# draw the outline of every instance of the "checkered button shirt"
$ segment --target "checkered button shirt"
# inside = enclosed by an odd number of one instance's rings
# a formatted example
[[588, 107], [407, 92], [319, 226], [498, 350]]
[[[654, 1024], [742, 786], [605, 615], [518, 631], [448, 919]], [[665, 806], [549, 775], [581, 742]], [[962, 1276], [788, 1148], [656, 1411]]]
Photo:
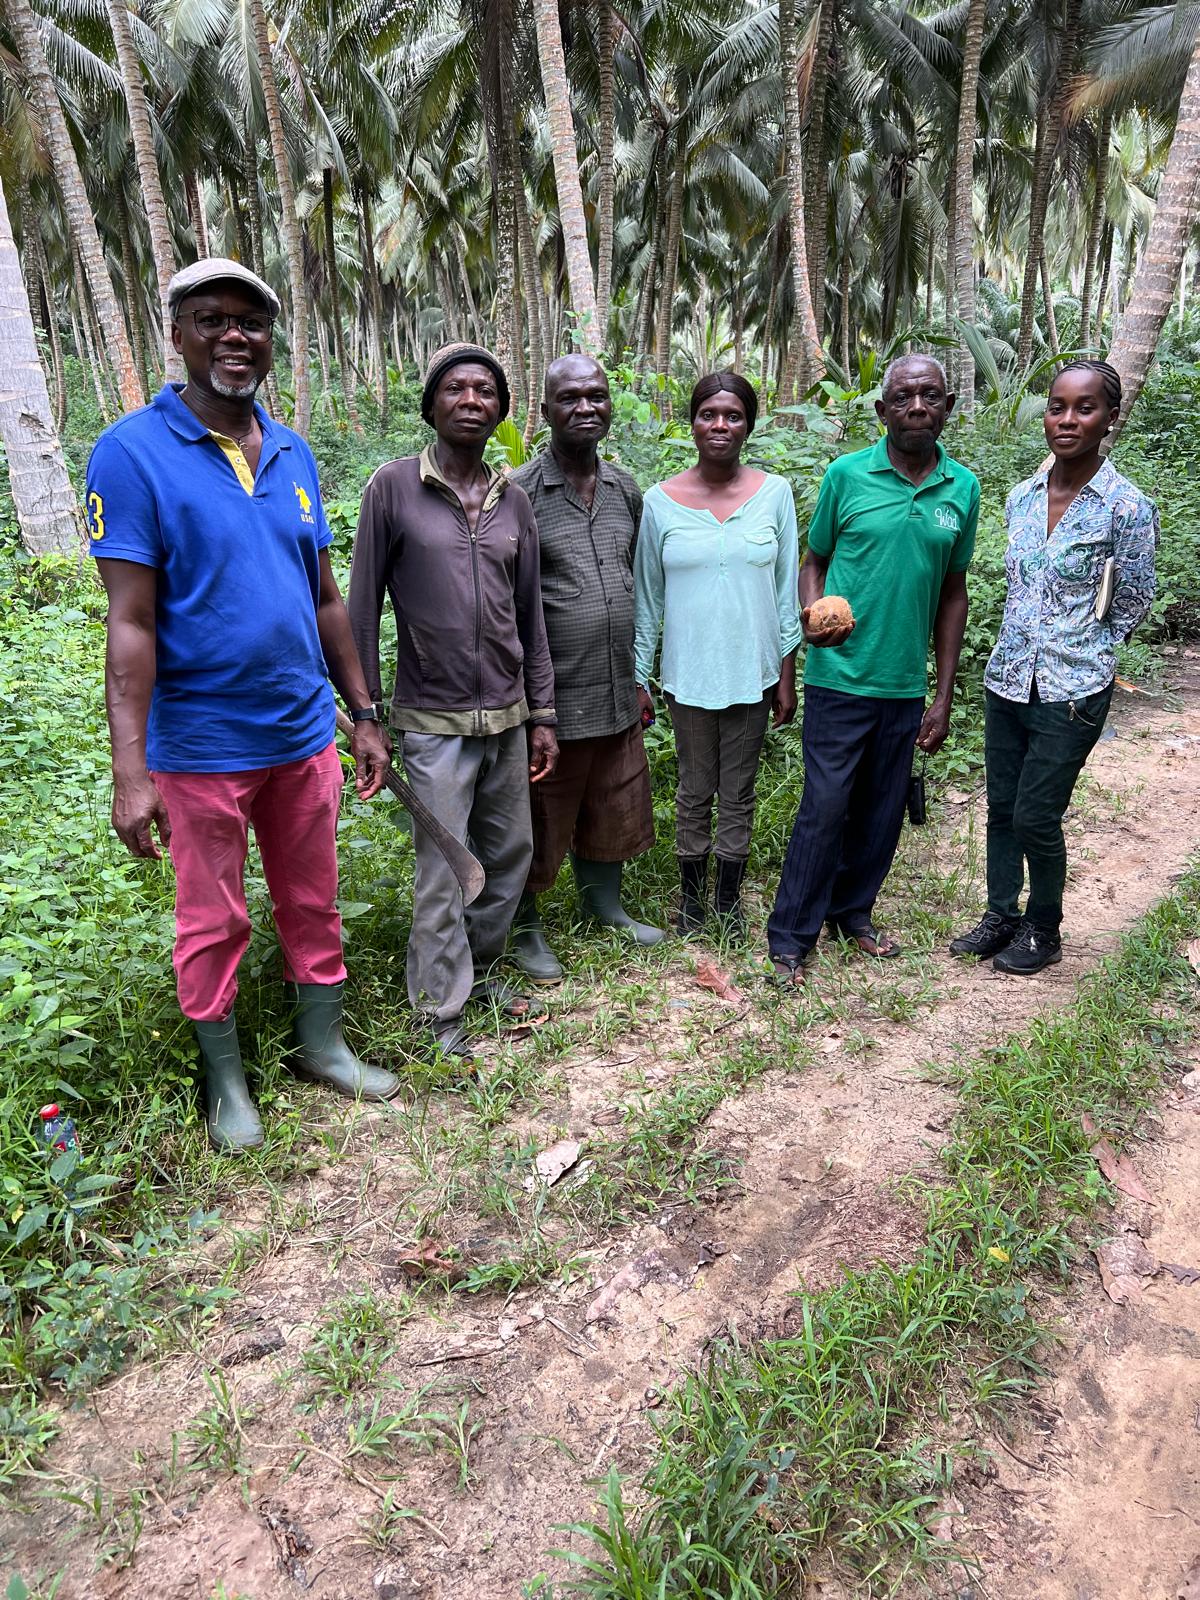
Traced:
[[605, 737], [628, 729], [639, 717], [634, 664], [634, 602], [632, 562], [642, 510], [642, 494], [629, 473], [609, 462], [600, 461], [594, 498], [590, 511], [566, 478], [550, 449], [511, 475], [530, 498], [539, 530], [543, 610], [554, 670], [559, 740]]

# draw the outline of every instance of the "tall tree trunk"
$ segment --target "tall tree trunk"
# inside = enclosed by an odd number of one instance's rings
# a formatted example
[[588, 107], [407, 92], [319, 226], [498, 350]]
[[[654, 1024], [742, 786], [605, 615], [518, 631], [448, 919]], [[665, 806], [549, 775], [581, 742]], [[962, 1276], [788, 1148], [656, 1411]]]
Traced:
[[[970, 0], [965, 27], [958, 121], [953, 172], [953, 206], [952, 294], [947, 295], [947, 313], [953, 310], [966, 325], [975, 323], [975, 234], [973, 208], [974, 186], [974, 160], [977, 126], [978, 83], [986, 16], [986, 0]], [[973, 356], [965, 341], [959, 341], [956, 380], [962, 412], [969, 418], [974, 410], [975, 369]]]
[[90, 372], [97, 404], [103, 421], [107, 423], [113, 418], [110, 402], [103, 381], [96, 349], [92, 335], [92, 324], [85, 280], [78, 250], [72, 244], [72, 259], [75, 296], [78, 313], [77, 342], [84, 367]]
[[1048, 99], [1039, 112], [1033, 178], [1031, 188], [1027, 250], [1021, 298], [1021, 317], [1018, 337], [1017, 370], [1023, 372], [1029, 367], [1033, 341], [1034, 308], [1052, 173], [1065, 110], [1071, 91], [1077, 48], [1082, 0], [1066, 0], [1058, 55]]
[[70, 230], [79, 251], [87, 280], [100, 314], [108, 358], [117, 376], [122, 403], [126, 410], [137, 409], [144, 402], [127, 331], [108, 272], [101, 241], [44, 48], [38, 21], [27, 0], [5, 0], [5, 11], [40, 120]]
[[651, 342], [654, 325], [654, 310], [656, 286], [660, 273], [659, 260], [662, 240], [665, 233], [665, 218], [667, 202], [667, 185], [664, 178], [665, 163], [661, 150], [655, 156], [653, 167], [653, 183], [650, 192], [655, 198], [649, 245], [639, 295], [635, 332], [635, 388], [639, 386], [651, 354]]
[[190, 169], [184, 173], [184, 186], [186, 202], [199, 257], [208, 258], [211, 254], [209, 243], [206, 213], [199, 181], [196, 172]]
[[776, 306], [778, 294], [778, 260], [779, 252], [777, 230], [768, 251], [769, 282], [768, 297], [761, 328], [761, 354], [759, 376], [760, 397], [765, 397], [770, 369], [770, 350], [776, 316]]
[[805, 393], [822, 368], [821, 343], [813, 307], [808, 268], [800, 130], [800, 115], [795, 0], [779, 0], [778, 11], [781, 67], [784, 81], [784, 138], [794, 298], [793, 322], [788, 341], [788, 356], [781, 375], [781, 390], [776, 402], [785, 405], [793, 401], [797, 392]]
[[568, 282], [575, 319], [574, 341], [583, 351], [590, 353], [603, 345], [603, 331], [598, 326], [597, 298], [593, 279], [573, 119], [562, 38], [558, 0], [533, 0], [541, 72], [553, 158], [560, 224], [563, 235]]
[[182, 380], [184, 375], [182, 360], [174, 350], [170, 332], [171, 319], [166, 299], [167, 286], [176, 268], [176, 258], [155, 150], [143, 75], [134, 42], [126, 0], [105, 0], [126, 102], [131, 137], [149, 230], [151, 249], [159, 297], [162, 333], [162, 363], [167, 381]]
[[333, 188], [333, 170], [326, 166], [322, 172], [322, 191], [325, 238], [325, 265], [329, 286], [330, 304], [333, 333], [333, 346], [338, 382], [343, 394], [351, 427], [355, 433], [361, 435], [363, 430], [360, 422], [352, 383], [347, 364], [341, 313], [340, 278], [336, 252]]
[[614, 175], [614, 139], [615, 117], [614, 80], [614, 48], [615, 22], [612, 0], [598, 0], [599, 9], [597, 35], [599, 91], [597, 140], [598, 158], [598, 246], [596, 288], [597, 344], [607, 350], [611, 304], [615, 180]]
[[229, 210], [234, 222], [238, 259], [253, 270], [253, 248], [239, 186], [232, 174], [227, 174], [227, 194]]
[[7, 455], [10, 483], [23, 543], [32, 554], [80, 554], [80, 537], [75, 498], [57, 432], [53, 424], [44, 370], [37, 345], [31, 308], [12, 231], [3, 188], [0, 183], [0, 439]]
[[528, 400], [524, 439], [527, 450], [531, 444], [539, 422], [539, 406], [546, 365], [542, 318], [540, 273], [524, 182], [517, 183], [515, 192], [519, 253], [528, 341]]
[[1102, 263], [1101, 278], [1098, 292], [1094, 323], [1095, 343], [1099, 345], [1103, 337], [1103, 321], [1111, 274], [1115, 231], [1113, 222], [1109, 221], [1105, 225], [1101, 245], [1101, 259]]
[[850, 373], [851, 363], [850, 322], [851, 300], [851, 274], [852, 254], [850, 246], [851, 241], [848, 237], [844, 245], [839, 273], [840, 333], [841, 362], [848, 387], [851, 383]]
[[[246, 189], [248, 227], [251, 256], [248, 263], [258, 276], [266, 281], [265, 256], [265, 238], [263, 222], [257, 145], [250, 121], [250, 114], [248, 110], [243, 125], [243, 172]], [[275, 418], [282, 418], [282, 407], [274, 367], [268, 373], [265, 385], [268, 411]]]
[[1082, 349], [1090, 348], [1092, 341], [1092, 294], [1098, 253], [1105, 222], [1107, 173], [1110, 153], [1112, 114], [1110, 109], [1105, 108], [1100, 117], [1097, 134], [1095, 190], [1088, 240], [1081, 300], [1079, 344]]
[[1043, 249], [1039, 268], [1042, 291], [1047, 341], [1052, 355], [1057, 356], [1060, 352], [1060, 346], [1050, 277], [1046, 257]]
[[381, 286], [375, 252], [373, 221], [370, 192], [364, 184], [359, 191], [359, 211], [362, 269], [367, 292], [371, 336], [376, 367], [377, 399], [379, 410], [381, 432], [386, 432], [388, 425], [389, 398], [388, 359], [384, 326]]
[[142, 327], [139, 311], [141, 288], [138, 278], [135, 254], [131, 237], [127, 202], [123, 190], [117, 186], [117, 209], [127, 315], [132, 346], [144, 403], [148, 401], [149, 395], [146, 382], [146, 353], [142, 336]]
[[808, 272], [814, 320], [819, 340], [824, 334], [825, 285], [828, 251], [828, 155], [826, 145], [826, 109], [837, 0], [820, 0], [812, 69], [809, 82], [808, 123], [803, 149], [804, 199]]
[[287, 256], [291, 306], [291, 347], [295, 403], [293, 426], [302, 437], [307, 437], [311, 420], [311, 397], [308, 346], [309, 309], [303, 267], [303, 255], [295, 192], [289, 165], [274, 67], [263, 0], [250, 0], [256, 56], [261, 82], [280, 201], [280, 226]]
[[327, 334], [324, 327], [322, 318], [319, 314], [314, 317], [314, 328], [321, 378], [321, 395], [326, 398], [332, 389], [332, 384]]
[[1188, 68], [1167, 163], [1159, 182], [1153, 218], [1128, 308], [1108, 358], [1122, 375], [1124, 391], [1120, 419], [1113, 439], [1123, 426], [1144, 385], [1162, 329], [1168, 315], [1190, 235], [1200, 204], [1200, 41], [1198, 37]]
[[671, 357], [671, 337], [674, 315], [675, 286], [677, 277], [682, 229], [682, 214], [685, 167], [684, 135], [681, 125], [675, 124], [676, 146], [671, 176], [662, 259], [662, 268], [655, 342], [655, 369], [661, 376], [669, 376]]
[[25, 200], [27, 207], [23, 221], [23, 234], [26, 255], [32, 259], [44, 310], [44, 321], [50, 348], [55, 389], [54, 404], [54, 429], [61, 436], [65, 428], [67, 419], [67, 397], [64, 356], [51, 277], [38, 221], [34, 213], [31, 199], [26, 192]]
[[740, 278], [735, 276], [730, 286], [730, 301], [732, 312], [734, 371], [742, 374], [744, 366], [744, 300]]

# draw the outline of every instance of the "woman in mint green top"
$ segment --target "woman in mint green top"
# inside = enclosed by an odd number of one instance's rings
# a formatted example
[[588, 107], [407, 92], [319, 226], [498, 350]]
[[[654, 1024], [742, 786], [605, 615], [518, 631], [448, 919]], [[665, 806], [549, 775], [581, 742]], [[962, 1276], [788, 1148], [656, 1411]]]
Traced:
[[635, 561], [635, 652], [639, 687], [647, 687], [662, 633], [661, 681], [674, 725], [679, 770], [676, 837], [682, 888], [679, 931], [696, 931], [705, 918], [714, 798], [717, 802], [715, 911], [740, 926], [740, 891], [749, 852], [759, 758], [772, 711], [777, 728], [791, 721], [796, 711], [795, 654], [801, 635], [798, 607], [798, 532], [792, 492], [785, 479], [742, 465], [739, 455], [756, 419], [758, 397], [742, 375], [719, 371], [700, 380], [691, 397], [692, 431], [698, 454], [696, 465], [650, 489], [645, 498]]

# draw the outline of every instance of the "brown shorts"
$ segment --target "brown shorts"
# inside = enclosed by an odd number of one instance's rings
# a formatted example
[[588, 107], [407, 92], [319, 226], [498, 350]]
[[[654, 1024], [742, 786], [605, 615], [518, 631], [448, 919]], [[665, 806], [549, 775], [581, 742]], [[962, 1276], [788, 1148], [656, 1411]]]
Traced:
[[617, 735], [563, 741], [554, 776], [531, 786], [534, 854], [527, 885], [528, 892], [539, 893], [552, 887], [569, 848], [584, 860], [622, 863], [648, 850], [655, 843], [650, 781], [641, 723]]

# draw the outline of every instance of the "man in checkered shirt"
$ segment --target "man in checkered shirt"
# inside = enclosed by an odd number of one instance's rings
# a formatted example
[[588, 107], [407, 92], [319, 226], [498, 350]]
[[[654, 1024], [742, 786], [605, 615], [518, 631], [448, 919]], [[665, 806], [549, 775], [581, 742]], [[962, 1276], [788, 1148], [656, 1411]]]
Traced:
[[560, 754], [555, 774], [531, 789], [535, 854], [512, 934], [513, 956], [528, 978], [540, 983], [558, 983], [563, 969], [544, 937], [536, 896], [552, 886], [569, 849], [584, 914], [606, 926], [626, 929], [639, 944], [657, 944], [666, 933], [630, 918], [621, 904], [622, 864], [650, 848], [654, 839], [650, 781], [643, 739], [643, 712], [652, 721], [652, 702], [635, 682], [632, 560], [642, 509], [642, 496], [631, 475], [597, 454], [611, 424], [612, 402], [606, 373], [591, 357], [572, 355], [555, 360], [547, 370], [542, 411], [550, 429], [550, 443], [541, 455], [512, 475], [531, 500], [539, 529], [543, 609], [554, 670]]

